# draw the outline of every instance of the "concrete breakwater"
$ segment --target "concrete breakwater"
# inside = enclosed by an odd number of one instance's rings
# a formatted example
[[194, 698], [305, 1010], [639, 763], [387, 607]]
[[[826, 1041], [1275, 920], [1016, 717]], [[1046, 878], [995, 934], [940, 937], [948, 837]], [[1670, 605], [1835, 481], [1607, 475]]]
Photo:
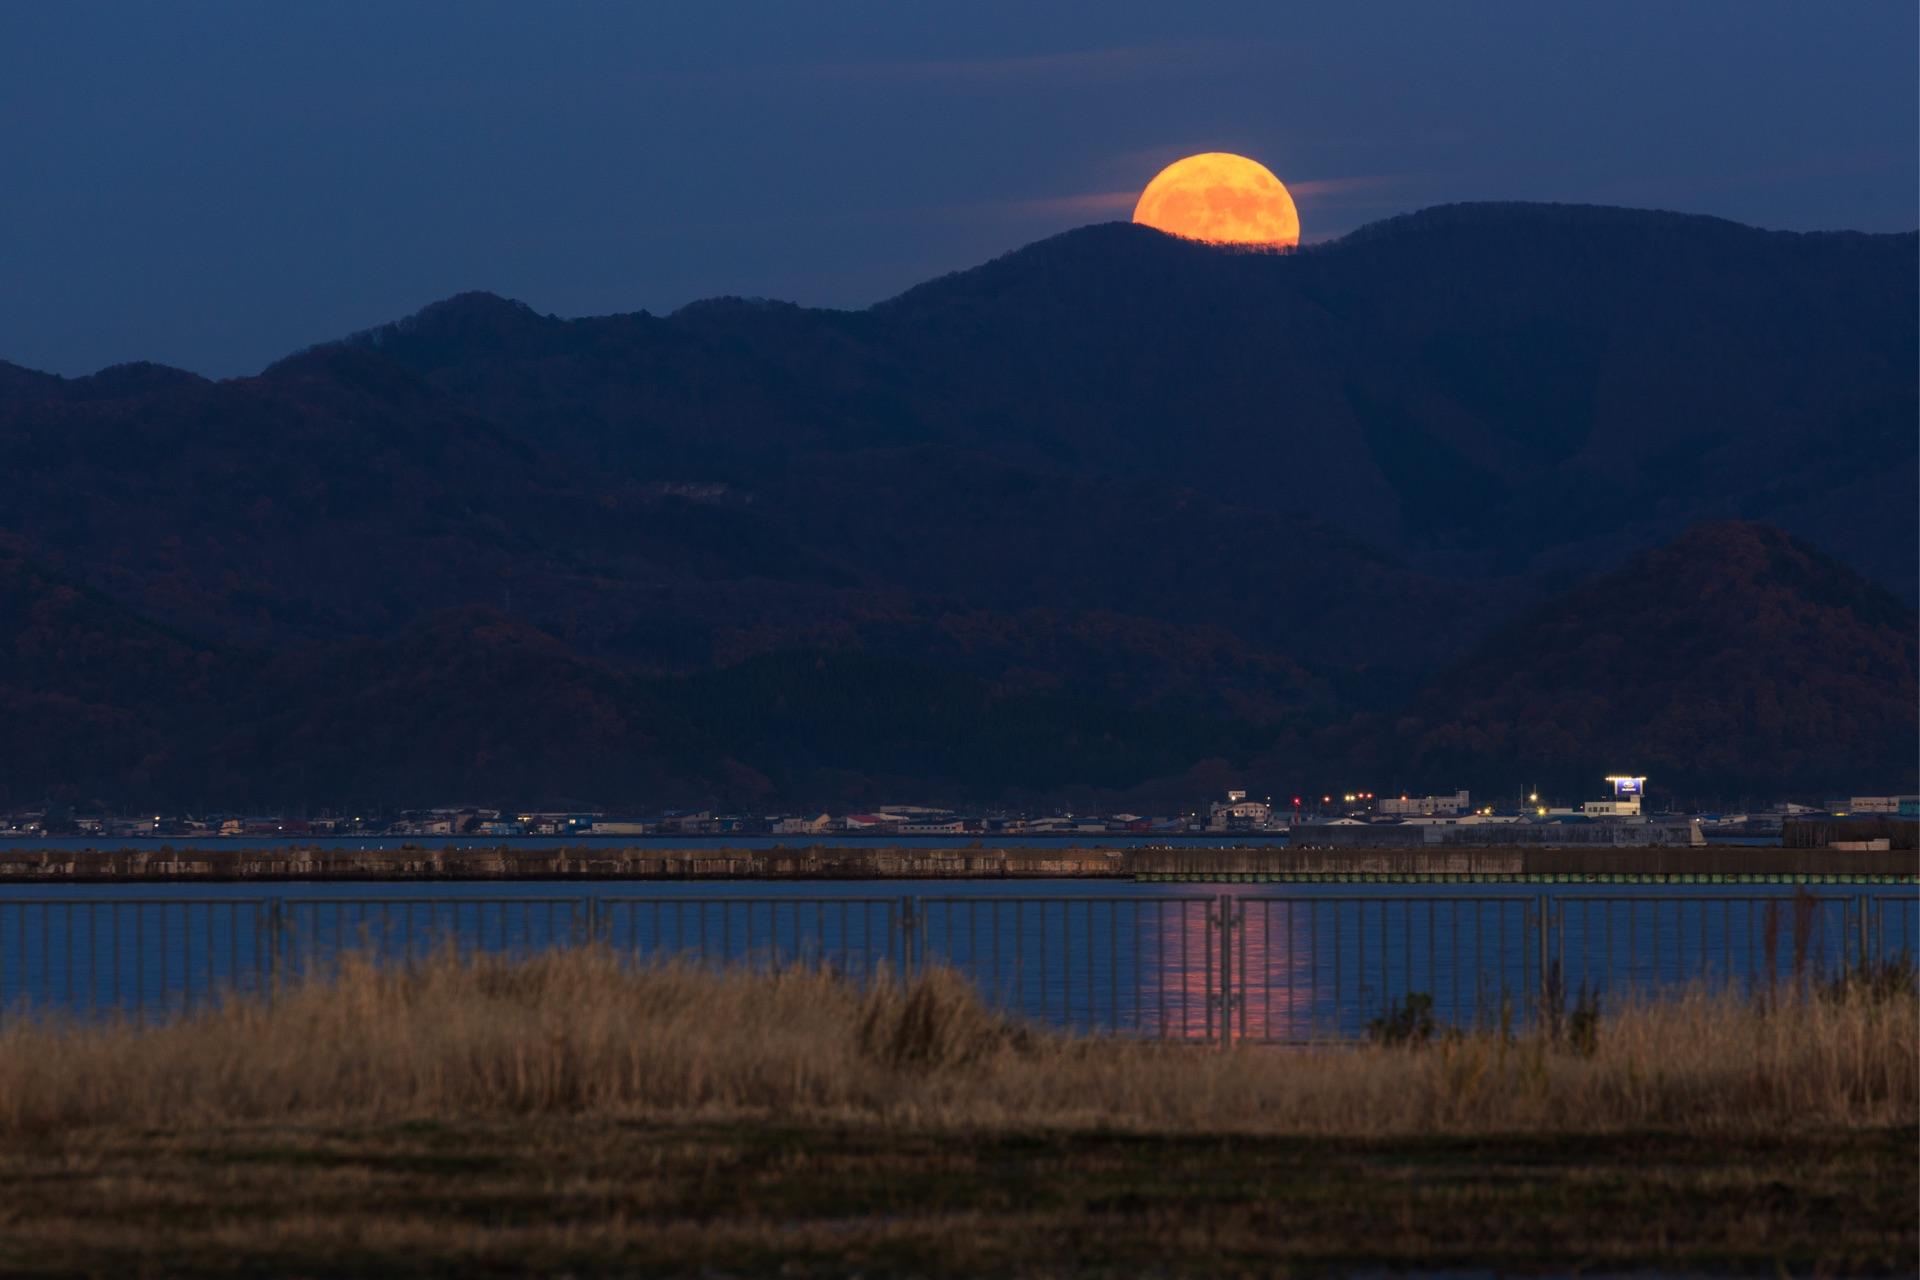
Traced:
[[270, 851], [164, 847], [108, 850], [0, 850], [0, 884], [274, 881], [630, 880], [637, 881], [1098, 879], [1263, 882], [1379, 881], [1400, 882], [1498, 881], [1707, 882], [1829, 881], [1913, 882], [1917, 871], [1914, 851], [1735, 847], [1482, 847], [1290, 849], [1269, 847], [1104, 849], [1095, 847], [926, 849], [822, 846], [745, 850], [478, 846], [442, 849], [403, 846], [382, 850], [297, 847]]

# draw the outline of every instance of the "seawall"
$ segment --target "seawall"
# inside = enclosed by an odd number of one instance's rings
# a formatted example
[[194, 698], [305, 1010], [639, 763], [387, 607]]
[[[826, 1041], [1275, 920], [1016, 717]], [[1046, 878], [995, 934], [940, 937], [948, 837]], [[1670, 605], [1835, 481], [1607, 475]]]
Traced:
[[822, 846], [745, 850], [479, 846], [440, 850], [406, 846], [385, 850], [310, 848], [241, 851], [164, 847], [107, 850], [0, 849], [0, 885], [80, 883], [158, 883], [286, 881], [619, 880], [627, 881], [1105, 879], [1110, 880], [1271, 882], [1371, 881], [1830, 882], [1913, 882], [1920, 879], [1915, 851], [1814, 848], [1539, 846], [1346, 848], [1008, 848], [924, 849]]

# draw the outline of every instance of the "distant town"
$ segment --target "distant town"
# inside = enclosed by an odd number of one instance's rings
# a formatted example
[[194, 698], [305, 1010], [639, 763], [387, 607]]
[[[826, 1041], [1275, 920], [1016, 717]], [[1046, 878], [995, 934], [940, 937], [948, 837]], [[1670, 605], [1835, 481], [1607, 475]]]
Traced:
[[1535, 792], [1482, 804], [1466, 790], [1426, 795], [1382, 795], [1366, 790], [1280, 798], [1234, 789], [1188, 812], [1172, 814], [976, 811], [893, 803], [860, 812], [723, 813], [705, 810], [632, 814], [597, 811], [521, 811], [473, 805], [451, 805], [389, 813], [304, 816], [229, 813], [111, 814], [54, 805], [0, 816], [0, 837], [134, 839], [471, 838], [477, 840], [528, 838], [789, 837], [802, 841], [848, 838], [1163, 837], [1246, 835], [1326, 844], [1503, 843], [1702, 843], [1707, 836], [1777, 836], [1792, 819], [1920, 817], [1920, 795], [1860, 795], [1831, 799], [1820, 805], [1784, 802], [1741, 812], [1654, 812], [1644, 807], [1646, 777], [1611, 774], [1603, 797], [1568, 803]]

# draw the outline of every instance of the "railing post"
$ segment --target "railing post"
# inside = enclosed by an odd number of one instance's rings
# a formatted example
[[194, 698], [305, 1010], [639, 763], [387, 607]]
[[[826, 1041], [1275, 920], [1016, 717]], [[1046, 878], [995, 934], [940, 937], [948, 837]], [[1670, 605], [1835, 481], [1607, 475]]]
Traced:
[[1864, 975], [1876, 952], [1870, 938], [1870, 900], [1866, 894], [1856, 895], [1855, 906], [1858, 916], [1857, 949], [1859, 970]]
[[1219, 950], [1219, 975], [1220, 1043], [1222, 1049], [1231, 1048], [1233, 1039], [1234, 978], [1232, 963], [1232, 943], [1234, 926], [1233, 911], [1234, 901], [1230, 895], [1222, 894], [1217, 899]]
[[601, 904], [598, 895], [589, 895], [586, 900], [586, 941], [588, 945], [598, 945], [602, 939], [602, 927]]
[[901, 975], [903, 979], [910, 978], [915, 968], [915, 953], [919, 922], [917, 907], [917, 899], [911, 896], [903, 896], [899, 903], [899, 925], [901, 948]]
[[1227, 1011], [1230, 1024], [1236, 1016], [1239, 1020], [1238, 1030], [1241, 1040], [1245, 1039], [1246, 978], [1245, 971], [1245, 906], [1238, 898], [1228, 895], [1226, 903], [1232, 945], [1236, 948], [1240, 962], [1233, 970], [1235, 977], [1234, 985], [1230, 988]]
[[1548, 937], [1550, 903], [1546, 894], [1537, 895], [1536, 905], [1537, 931], [1537, 978], [1539, 990], [1537, 1031], [1544, 1031], [1551, 1026], [1552, 1014], [1549, 1005], [1554, 998], [1549, 973], [1550, 942]]
[[281, 954], [284, 931], [283, 910], [283, 900], [277, 896], [267, 902], [266, 941], [267, 996], [270, 1002], [275, 994], [280, 981]]
[[[1218, 988], [1217, 957], [1215, 935], [1219, 927], [1218, 894], [1211, 898], [1201, 900], [1204, 908], [1203, 922], [1206, 932], [1202, 949], [1204, 966], [1205, 997], [1204, 1001], [1205, 1037], [1209, 1044], [1216, 1039], [1216, 1014], [1221, 1009], [1221, 1000]], [[1183, 942], [1182, 950], [1184, 967], [1186, 949]]]

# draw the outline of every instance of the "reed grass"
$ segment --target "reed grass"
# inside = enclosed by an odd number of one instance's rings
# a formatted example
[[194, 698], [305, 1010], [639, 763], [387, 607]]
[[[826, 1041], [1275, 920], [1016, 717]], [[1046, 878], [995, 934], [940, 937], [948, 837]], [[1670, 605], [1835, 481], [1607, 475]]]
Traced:
[[1604, 1014], [1590, 1039], [1485, 1033], [1409, 1047], [1308, 1049], [1212, 1048], [1076, 1038], [1012, 1022], [990, 1010], [961, 977], [943, 971], [862, 990], [825, 972], [748, 973], [629, 967], [609, 952], [584, 948], [516, 960], [445, 955], [409, 970], [350, 963], [337, 978], [285, 988], [271, 1000], [239, 1000], [157, 1027], [16, 1021], [0, 1033], [0, 1135], [26, 1139], [91, 1127], [175, 1130], [197, 1126], [585, 1115], [626, 1119], [862, 1123], [927, 1130], [1346, 1135], [1667, 1132], [1738, 1135], [1913, 1125], [1920, 1114], [1920, 1006], [1911, 990], [1854, 983], [1761, 1001], [1702, 993]]

